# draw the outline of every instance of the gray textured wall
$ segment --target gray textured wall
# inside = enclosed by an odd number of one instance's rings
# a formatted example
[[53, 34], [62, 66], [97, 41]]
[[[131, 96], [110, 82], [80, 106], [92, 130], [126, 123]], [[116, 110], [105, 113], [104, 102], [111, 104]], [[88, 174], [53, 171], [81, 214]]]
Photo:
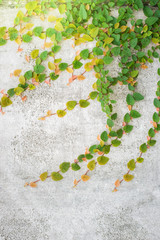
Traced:
[[[53, 83], [51, 87], [44, 83], [39, 86], [32, 92], [27, 92], [27, 101], [23, 103], [18, 97], [14, 99], [14, 104], [6, 109], [6, 114], [0, 117], [0, 157], [1, 163], [0, 167], [1, 215], [1, 240], [85, 240], [160, 240], [160, 234], [159, 230], [160, 212], [159, 170], [160, 154], [160, 134], [156, 138], [159, 142], [145, 154], [145, 162], [136, 168], [134, 181], [123, 184], [117, 193], [112, 193], [113, 185], [116, 179], [121, 177], [127, 171], [126, 164], [129, 160], [138, 156], [139, 150], [139, 145], [145, 141], [154, 109], [152, 100], [155, 96], [156, 84], [158, 80], [157, 69], [159, 62], [155, 60], [154, 64], [148, 64], [148, 69], [141, 71], [138, 77], [138, 85], [137, 90], [145, 96], [144, 100], [134, 106], [143, 114], [141, 118], [133, 120], [134, 131], [123, 138], [121, 147], [111, 150], [109, 163], [105, 167], [98, 166], [91, 176], [91, 180], [86, 183], [80, 183], [76, 189], [72, 188], [74, 179], [79, 178], [86, 168], [86, 163], [82, 164], [82, 172], [68, 172], [62, 182], [55, 183], [50, 178], [45, 183], [40, 182], [37, 189], [23, 188], [24, 183], [36, 179], [41, 172], [56, 170], [62, 161], [71, 161], [80, 154], [84, 152], [85, 148], [96, 142], [97, 135], [103, 131], [106, 124], [105, 114], [101, 112], [100, 105], [96, 100], [86, 109], [75, 108], [62, 119], [55, 117], [50, 118], [45, 121], [38, 121], [38, 117], [42, 116], [49, 109], [55, 111], [64, 107], [67, 100], [86, 98], [91, 90], [95, 79], [92, 73], [87, 73], [87, 79], [80, 82], [76, 81], [67, 87], [69, 74], [63, 73], [59, 79]], [[12, 42], [0, 48], [0, 89], [8, 89], [16, 86], [19, 81], [15, 78], [10, 78], [10, 73], [19, 68], [25, 71], [32, 67], [33, 61], [26, 65], [25, 54], [29, 54], [34, 47], [41, 48], [42, 40], [35, 39], [32, 43], [22, 45], [24, 51], [17, 54], [16, 44]], [[128, 91], [126, 87], [116, 85], [114, 97], [119, 101], [114, 110], [118, 113], [117, 130], [127, 109], [125, 98]], [[0, 26], [10, 26], [17, 11], [8, 7], [0, 7]], [[63, 56], [63, 60], [71, 63], [78, 48], [71, 50], [72, 41], [67, 41], [62, 44], [62, 49], [58, 56]], [[118, 73], [118, 57], [109, 68], [113, 76]], [[83, 45], [82, 48], [95, 46], [92, 44]], [[37, 17], [34, 21], [38, 26], [39, 21]], [[141, 12], [137, 15], [140, 18], [144, 17]], [[42, 23], [47, 27], [52, 24]]]

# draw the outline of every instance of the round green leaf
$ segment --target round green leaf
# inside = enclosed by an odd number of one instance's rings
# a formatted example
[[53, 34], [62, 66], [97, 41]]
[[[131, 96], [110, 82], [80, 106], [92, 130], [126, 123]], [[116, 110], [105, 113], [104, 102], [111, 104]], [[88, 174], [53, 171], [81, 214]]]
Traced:
[[4, 96], [1, 98], [1, 102], [0, 102], [2, 107], [6, 107], [12, 104], [12, 100], [11, 102], [10, 98], [6, 97], [8, 96]]
[[66, 104], [68, 110], [73, 110], [77, 104], [77, 102], [75, 101], [68, 101]]
[[95, 164], [95, 160], [90, 161], [87, 165], [88, 168], [91, 172], [92, 171], [94, 170], [96, 165]]
[[63, 110], [57, 110], [57, 113], [58, 117], [64, 117], [66, 114], [67, 113]]
[[123, 177], [123, 179], [127, 182], [131, 181], [134, 177], [133, 175], [129, 174], [125, 174]]
[[61, 163], [59, 167], [62, 173], [63, 173], [67, 172], [70, 167], [70, 162], [65, 162]]
[[55, 181], [59, 181], [63, 179], [63, 177], [60, 173], [56, 172], [52, 172], [51, 174], [51, 178]]
[[85, 108], [89, 106], [90, 104], [91, 103], [86, 100], [80, 100], [79, 103], [80, 107]]
[[121, 143], [122, 142], [116, 139], [114, 140], [112, 140], [111, 143], [114, 147], [118, 147]]
[[106, 131], [102, 132], [101, 136], [101, 140], [105, 142], [108, 140], [108, 135]]
[[133, 159], [131, 160], [127, 163], [127, 165], [128, 169], [132, 171], [135, 169], [136, 165], [135, 164], [135, 160]]
[[73, 171], [77, 171], [81, 168], [80, 167], [77, 163], [73, 163], [72, 162], [71, 167]]

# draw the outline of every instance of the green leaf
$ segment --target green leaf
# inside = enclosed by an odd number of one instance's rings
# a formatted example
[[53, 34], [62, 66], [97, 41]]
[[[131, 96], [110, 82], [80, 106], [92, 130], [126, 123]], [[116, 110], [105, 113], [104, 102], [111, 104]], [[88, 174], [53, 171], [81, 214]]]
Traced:
[[149, 139], [151, 140], [147, 141], [147, 144], [150, 146], [154, 146], [156, 144], [156, 140]]
[[134, 48], [137, 46], [138, 40], [137, 38], [134, 38], [130, 40], [130, 45], [133, 49]]
[[40, 74], [38, 77], [40, 83], [42, 83], [46, 78], [46, 74]]
[[76, 163], [72, 163], [71, 166], [71, 167], [73, 171], [77, 171], [80, 170], [80, 166]]
[[90, 92], [89, 97], [90, 95], [90, 99], [95, 100], [93, 99], [97, 98], [98, 92], [94, 91], [92, 92]]
[[82, 4], [81, 4], [79, 12], [79, 15], [81, 19], [87, 19], [87, 13], [84, 5]]
[[[118, 138], [121, 138], [123, 135], [123, 131], [124, 130], [121, 129], [117, 130], [117, 134]], [[111, 133], [111, 132], [110, 131], [110, 133]]]
[[127, 182], [131, 181], [134, 177], [133, 175], [129, 174], [125, 174], [123, 177], [123, 179]]
[[108, 154], [110, 151], [110, 145], [104, 145], [103, 150], [104, 154]]
[[141, 93], [135, 92], [134, 91], [133, 96], [136, 101], [140, 101], [144, 99], [143, 95], [139, 94]]
[[123, 130], [127, 133], [131, 132], [133, 128], [133, 126], [131, 125], [128, 125], [124, 126]]
[[93, 155], [89, 154], [85, 154], [86, 159], [90, 160], [91, 159], [93, 158]]
[[39, 37], [41, 34], [43, 30], [43, 29], [40, 25], [39, 27], [35, 27], [33, 30], [34, 35]]
[[127, 165], [128, 169], [132, 171], [135, 169], [136, 165], [135, 164], [135, 160], [133, 159], [131, 160], [127, 163]]
[[59, 76], [60, 75], [55, 75], [55, 73], [53, 72], [49, 74], [51, 75], [50, 76], [51, 80], [56, 80]]
[[34, 90], [36, 88], [33, 84], [29, 84], [29, 90]]
[[39, 50], [37, 49], [36, 49], [32, 51], [31, 54], [32, 59], [36, 59], [37, 58], [39, 54]]
[[117, 118], [117, 113], [115, 113], [111, 115], [111, 119], [114, 120], [118, 119]]
[[20, 87], [16, 87], [14, 90], [16, 95], [20, 96], [19, 95], [24, 91], [24, 89]]
[[130, 117], [129, 113], [126, 113], [124, 117], [124, 122], [129, 123], [130, 121]]
[[142, 9], [143, 8], [143, 4], [142, 0], [135, 0], [135, 3], [138, 7], [138, 9]]
[[146, 143], [142, 144], [140, 147], [140, 151], [143, 153], [147, 151], [147, 147]]
[[107, 119], [107, 124], [109, 127], [113, 127], [114, 126], [114, 122], [110, 119]]
[[96, 165], [95, 164], [95, 160], [90, 161], [87, 165], [88, 168], [91, 172], [92, 171], [94, 170]]
[[108, 65], [109, 64], [114, 60], [113, 57], [107, 56], [106, 55], [103, 59], [104, 63]]
[[105, 165], [109, 160], [109, 158], [104, 156], [101, 156], [97, 158], [97, 161], [99, 165]]
[[14, 88], [10, 89], [7, 91], [7, 94], [11, 97], [15, 95]]
[[149, 26], [151, 26], [158, 21], [158, 18], [156, 17], [148, 17], [145, 21], [145, 23]]
[[131, 72], [131, 77], [137, 77], [137, 76], [139, 72], [138, 70], [135, 70]]
[[79, 162], [83, 162], [83, 158], [85, 158], [85, 156], [86, 155], [82, 154], [78, 156], [78, 160]]
[[66, 115], [66, 111], [62, 110], [57, 110], [57, 113], [58, 117], [64, 117]]
[[160, 119], [158, 114], [155, 112], [153, 115], [153, 121], [158, 123]]
[[103, 50], [102, 49], [98, 47], [94, 47], [93, 50], [93, 54], [96, 55], [103, 55]]
[[0, 38], [0, 46], [2, 46], [6, 44], [7, 42], [8, 41], [2, 38]]
[[88, 59], [89, 55], [89, 50], [87, 49], [85, 49], [80, 52], [80, 57], [85, 60]]
[[30, 80], [32, 77], [32, 71], [30, 70], [31, 71], [27, 71], [24, 75], [24, 77], [28, 80]]
[[63, 173], [67, 172], [70, 167], [70, 162], [64, 162], [60, 164], [59, 167], [62, 173]]
[[10, 39], [11, 41], [16, 40], [16, 39], [18, 35], [18, 30], [14, 28], [9, 28], [8, 30]]
[[138, 157], [136, 161], [139, 163], [142, 163], [144, 160], [144, 158], [139, 157], [139, 159]]
[[154, 129], [152, 128], [150, 128], [148, 132], [149, 137], [154, 137], [155, 135]]
[[156, 108], [160, 108], [160, 99], [159, 101], [156, 97], [154, 100], [154, 105]]
[[89, 106], [90, 104], [91, 103], [86, 100], [80, 100], [79, 103], [80, 107], [85, 108]]
[[102, 133], [100, 137], [102, 141], [106, 142], [108, 139], [108, 135], [106, 131], [102, 132]]
[[153, 12], [151, 8], [148, 6], [144, 6], [143, 11], [145, 16], [149, 17], [153, 16]]
[[121, 143], [122, 142], [116, 139], [114, 140], [112, 140], [111, 143], [114, 147], [118, 147]]
[[53, 54], [54, 53], [56, 53], [60, 51], [61, 47], [62, 46], [56, 45], [52, 47]]
[[22, 40], [27, 43], [31, 41], [32, 39], [32, 37], [30, 35], [26, 34], [25, 34], [22, 36]]
[[68, 64], [66, 63], [60, 63], [59, 65], [59, 69], [62, 71], [66, 70], [66, 69], [68, 66]]
[[66, 104], [68, 110], [73, 110], [77, 104], [77, 101], [68, 101]]
[[63, 179], [63, 177], [60, 173], [56, 172], [52, 172], [51, 174], [51, 178], [55, 181], [59, 181]]
[[37, 74], [38, 74], [42, 73], [45, 69], [46, 68], [42, 65], [35, 65], [34, 70]]
[[45, 181], [47, 179], [48, 173], [49, 172], [45, 172], [41, 174], [40, 177], [41, 181]]
[[111, 51], [114, 56], [118, 56], [120, 53], [120, 47], [115, 47], [111, 49]]
[[80, 61], [76, 60], [75, 60], [72, 62], [73, 66], [74, 69], [78, 69], [81, 68], [82, 64], [83, 65]]
[[133, 106], [135, 102], [135, 101], [132, 95], [130, 94], [128, 94], [126, 98], [126, 101], [128, 105], [132, 105]]
[[1, 102], [0, 102], [2, 107], [6, 107], [12, 104], [12, 100], [11, 102], [10, 98], [6, 97], [8, 96], [4, 96], [1, 98]]
[[43, 51], [40, 55], [40, 57], [42, 61], [46, 60], [48, 56], [48, 52], [47, 51]]
[[138, 111], [134, 110], [131, 110], [130, 113], [131, 117], [136, 118], [142, 117], [141, 116], [141, 115]]

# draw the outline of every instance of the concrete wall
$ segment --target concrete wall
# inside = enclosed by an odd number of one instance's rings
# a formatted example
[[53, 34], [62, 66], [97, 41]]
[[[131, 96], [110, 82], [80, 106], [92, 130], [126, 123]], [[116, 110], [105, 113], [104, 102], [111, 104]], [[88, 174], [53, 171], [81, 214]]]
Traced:
[[[36, 90], [26, 93], [28, 100], [23, 103], [18, 96], [14, 98], [14, 104], [6, 109], [6, 114], [0, 117], [0, 164], [1, 218], [0, 222], [1, 240], [85, 240], [160, 240], [160, 234], [159, 228], [160, 212], [159, 169], [160, 155], [160, 135], [156, 135], [157, 145], [146, 152], [144, 163], [137, 166], [135, 173], [135, 179], [130, 183], [123, 183], [118, 193], [112, 193], [115, 180], [121, 177], [127, 170], [126, 165], [129, 160], [138, 156], [139, 152], [139, 145], [145, 141], [148, 130], [151, 126], [150, 122], [154, 110], [153, 103], [156, 87], [156, 83], [159, 79], [157, 73], [159, 63], [156, 59], [153, 64], [148, 64], [148, 69], [139, 71], [137, 91], [145, 96], [144, 100], [135, 104], [135, 108], [141, 112], [142, 117], [133, 121], [134, 131], [124, 136], [121, 147], [111, 150], [109, 163], [105, 167], [98, 166], [94, 172], [90, 174], [91, 180], [86, 183], [80, 183], [76, 189], [72, 188], [74, 178], [79, 179], [80, 175], [86, 171], [86, 163], [82, 164], [82, 171], [66, 173], [63, 181], [55, 183], [50, 178], [45, 182], [39, 183], [36, 189], [22, 187], [24, 183], [37, 179], [40, 173], [47, 170], [50, 172], [58, 169], [59, 164], [64, 161], [72, 161], [89, 146], [97, 142], [96, 137], [105, 129], [106, 121], [105, 114], [101, 112], [100, 104], [96, 101], [92, 102], [90, 107], [83, 109], [76, 108], [62, 119], [55, 116], [44, 121], [38, 121], [38, 117], [42, 116], [49, 109], [54, 111], [64, 108], [67, 101], [73, 99], [77, 100], [86, 98], [91, 90], [95, 79], [92, 73], [87, 73], [87, 79], [80, 82], [76, 81], [67, 87], [69, 75], [65, 73], [50, 87], [44, 83], [38, 86]], [[10, 73], [19, 68], [24, 71], [32, 69], [33, 61], [27, 64], [25, 60], [25, 53], [29, 54], [35, 47], [40, 48], [43, 41], [36, 39], [31, 44], [22, 44], [23, 52], [16, 54], [17, 46], [13, 41], [0, 48], [0, 89], [8, 89], [16, 86], [19, 81], [15, 78], [10, 78]], [[128, 92], [127, 87], [116, 85], [114, 99], [118, 100], [115, 110], [118, 114], [116, 129], [120, 127], [123, 116], [127, 111], [125, 97]], [[0, 26], [11, 26], [17, 10], [6, 7], [0, 7]], [[74, 54], [79, 48], [71, 49], [72, 41], [67, 40], [62, 45], [62, 49], [59, 54], [66, 61], [70, 63], [74, 58]], [[118, 71], [118, 57], [109, 68], [113, 77]], [[92, 48], [95, 43], [81, 46]], [[37, 26], [39, 21], [37, 17], [34, 21]], [[47, 27], [52, 24], [42, 23]], [[141, 11], [138, 17], [143, 18]]]

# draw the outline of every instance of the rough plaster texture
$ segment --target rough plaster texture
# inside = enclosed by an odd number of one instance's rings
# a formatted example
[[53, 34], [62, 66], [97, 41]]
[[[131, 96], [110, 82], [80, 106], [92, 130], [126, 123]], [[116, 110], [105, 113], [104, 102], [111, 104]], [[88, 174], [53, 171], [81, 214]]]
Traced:
[[[48, 109], [55, 110], [63, 108], [67, 100], [86, 98], [95, 80], [92, 74], [88, 72], [86, 80], [79, 82], [75, 81], [72, 85], [67, 86], [69, 75], [65, 73], [49, 87], [46, 83], [39, 85], [36, 90], [27, 93], [28, 100], [23, 103], [18, 97], [14, 99], [14, 104], [6, 109], [6, 114], [0, 117], [0, 169], [1, 213], [0, 224], [1, 240], [85, 240], [160, 240], [159, 224], [160, 220], [160, 193], [159, 189], [160, 135], [156, 137], [158, 144], [145, 154], [145, 160], [143, 164], [139, 164], [135, 172], [135, 180], [130, 183], [123, 183], [118, 193], [112, 193], [113, 185], [116, 179], [121, 177], [126, 171], [126, 164], [129, 160], [138, 156], [139, 150], [139, 145], [145, 141], [148, 130], [151, 126], [150, 122], [154, 110], [152, 101], [155, 96], [156, 84], [158, 79], [157, 70], [159, 62], [155, 60], [154, 64], [149, 64], [149, 69], [140, 71], [137, 90], [145, 96], [144, 100], [134, 106], [143, 114], [141, 118], [133, 120], [134, 131], [123, 137], [122, 146], [111, 150], [109, 163], [105, 166], [96, 168], [89, 182], [80, 184], [76, 190], [72, 188], [73, 180], [80, 177], [86, 168], [86, 163], [82, 164], [82, 172], [67, 172], [63, 181], [55, 183], [50, 178], [45, 182], [41, 182], [36, 189], [22, 187], [24, 183], [36, 179], [41, 172], [56, 170], [62, 161], [71, 161], [80, 154], [84, 152], [85, 147], [97, 142], [96, 137], [105, 129], [106, 121], [105, 114], [101, 112], [100, 104], [94, 100], [87, 109], [76, 108], [61, 119], [54, 117], [50, 118], [45, 121], [37, 121], [38, 117], [42, 116]], [[0, 89], [8, 89], [15, 86], [19, 81], [15, 78], [10, 78], [10, 74], [15, 69], [20, 68], [24, 70], [32, 69], [33, 61], [27, 65], [24, 59], [25, 53], [29, 54], [34, 47], [40, 48], [42, 44], [41, 40], [36, 39], [31, 44], [22, 44], [23, 52], [16, 54], [16, 45], [13, 41], [0, 48]], [[118, 105], [115, 105], [115, 109], [118, 113], [118, 118], [116, 129], [120, 127], [119, 123], [127, 110], [125, 99], [128, 87], [116, 85], [113, 99], [118, 99]], [[0, 26], [6, 25], [11, 26], [17, 10], [6, 7], [0, 7]], [[78, 48], [71, 50], [72, 40], [63, 43], [59, 56], [63, 56], [63, 60], [71, 63]], [[109, 68], [113, 76], [118, 73], [118, 57]], [[82, 47], [93, 47], [93, 43]], [[143, 17], [141, 12], [138, 17]], [[39, 20], [35, 20], [37, 26]]]

